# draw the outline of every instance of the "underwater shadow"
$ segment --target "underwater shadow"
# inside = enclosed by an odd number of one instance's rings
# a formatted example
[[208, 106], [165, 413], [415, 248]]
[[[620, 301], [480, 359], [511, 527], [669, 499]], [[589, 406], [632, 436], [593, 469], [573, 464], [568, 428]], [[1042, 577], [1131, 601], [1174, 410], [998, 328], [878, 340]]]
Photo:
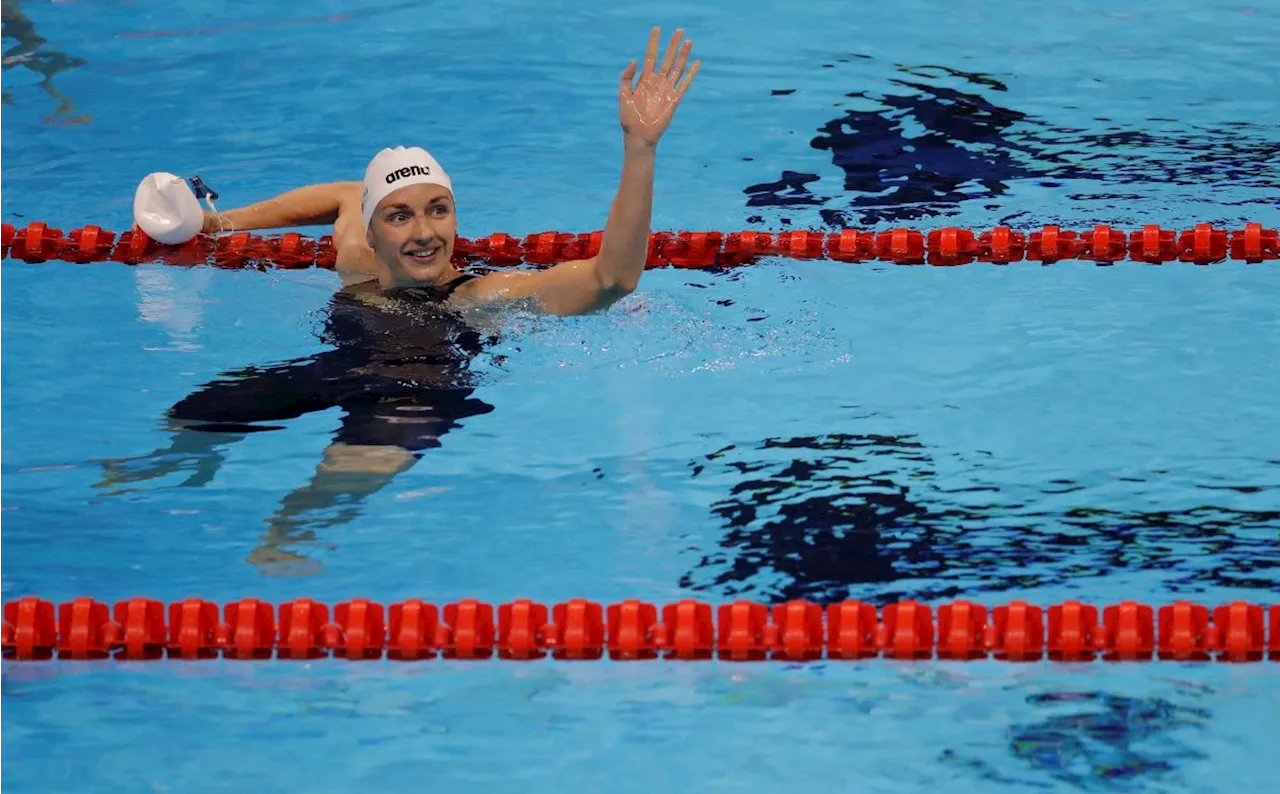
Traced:
[[[1148, 128], [1133, 129], [1101, 117], [1092, 128], [1067, 127], [1011, 108], [999, 101], [1009, 88], [994, 76], [934, 65], [894, 67], [902, 76], [888, 80], [894, 90], [881, 94], [855, 90], [844, 97], [857, 106], [821, 125], [809, 147], [830, 153], [831, 163], [843, 173], [840, 191], [819, 192], [814, 183], [828, 184], [819, 174], [785, 168], [777, 180], [746, 187], [748, 208], [815, 208], [827, 229], [904, 222], [954, 215], [967, 202], [988, 202], [985, 209], [998, 211], [1012, 181], [1033, 181], [1044, 188], [1063, 188], [1066, 180], [1086, 180], [1114, 186], [1165, 184], [1199, 187], [1217, 185], [1275, 190], [1280, 147], [1273, 130], [1245, 120], [1212, 127], [1169, 126], [1173, 119], [1151, 116]], [[1066, 199], [1116, 202], [1141, 198], [1141, 190], [1106, 194], [1065, 194]], [[1000, 223], [1031, 220], [1025, 211], [1006, 211]], [[1274, 202], [1274, 198], [1233, 201], [1235, 206]], [[1236, 222], [1234, 215], [1213, 222]], [[788, 97], [794, 91], [774, 91]], [[748, 222], [763, 223], [761, 215]]]
[[[724, 530], [715, 548], [698, 550], [699, 559], [680, 581], [681, 587], [726, 598], [743, 597], [769, 602], [801, 598], [827, 604], [854, 597], [879, 604], [909, 598], [931, 601], [1086, 582], [1118, 572], [1160, 571], [1167, 588], [1192, 594], [1207, 589], [1266, 589], [1276, 587], [1280, 563], [1280, 510], [1244, 511], [1205, 503], [1187, 510], [1147, 511], [1090, 507], [1087, 485], [1062, 477], [1016, 494], [1001, 486], [998, 472], [985, 470], [998, 462], [984, 454], [945, 459], [947, 474], [916, 437], [834, 433], [819, 436], [765, 439], [752, 448], [725, 447], [690, 463], [691, 477], [724, 480], [727, 493], [710, 507]], [[1080, 492], [1082, 505], [1058, 511], [1041, 507], [1069, 493]], [[1161, 475], [1154, 472], [1149, 480], [1133, 480], [1135, 492]]]

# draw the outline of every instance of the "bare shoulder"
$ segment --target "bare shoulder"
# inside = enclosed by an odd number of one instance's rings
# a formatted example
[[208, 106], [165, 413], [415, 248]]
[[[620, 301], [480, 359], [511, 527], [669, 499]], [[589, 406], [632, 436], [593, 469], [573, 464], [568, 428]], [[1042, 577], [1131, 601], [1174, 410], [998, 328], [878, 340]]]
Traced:
[[515, 270], [490, 273], [470, 279], [459, 285], [448, 301], [462, 310], [479, 310], [516, 308], [523, 303], [527, 303], [534, 293], [527, 285], [532, 272]]
[[539, 276], [539, 271], [510, 269], [487, 273], [469, 282], [473, 289], [483, 292], [514, 288], [528, 284]]
[[569, 284], [585, 278], [595, 282], [597, 278], [597, 273], [594, 267], [595, 259], [584, 259], [567, 261], [545, 269], [535, 270], [505, 270], [487, 274], [471, 281], [466, 285], [476, 296], [491, 295], [498, 297], [509, 295], [516, 297], [522, 297], [533, 293], [540, 289], [552, 288], [564, 284]]
[[458, 290], [461, 301], [477, 306], [511, 305], [518, 304], [559, 315], [581, 314], [604, 308], [616, 298], [601, 283], [594, 259], [570, 260], [542, 270], [505, 270], [489, 274], [468, 282]]

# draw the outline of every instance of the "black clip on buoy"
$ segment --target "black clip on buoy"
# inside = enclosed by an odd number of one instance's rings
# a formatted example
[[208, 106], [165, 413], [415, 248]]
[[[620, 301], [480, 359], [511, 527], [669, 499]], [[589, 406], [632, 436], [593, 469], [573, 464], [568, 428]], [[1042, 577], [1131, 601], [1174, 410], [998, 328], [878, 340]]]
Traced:
[[219, 194], [204, 183], [198, 175], [190, 178], [188, 181], [197, 198], [207, 198], [212, 201], [217, 201], [219, 198]]

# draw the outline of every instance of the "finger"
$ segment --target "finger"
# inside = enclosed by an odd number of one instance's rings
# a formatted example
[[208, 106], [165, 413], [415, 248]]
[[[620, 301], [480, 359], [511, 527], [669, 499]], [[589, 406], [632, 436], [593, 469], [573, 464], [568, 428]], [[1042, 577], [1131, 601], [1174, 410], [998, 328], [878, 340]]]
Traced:
[[646, 52], [644, 63], [645, 73], [654, 72], [657, 61], [657, 56], [660, 34], [660, 28], [654, 27], [651, 32]]
[[637, 62], [632, 60], [620, 76], [620, 91], [624, 94], [630, 94], [633, 90], [633, 81], [637, 71]]
[[685, 68], [693, 44], [691, 40], [686, 40], [674, 65], [666, 74], [668, 80], [674, 82], [679, 79]]
[[677, 88], [678, 95], [683, 96], [692, 83], [694, 78], [698, 72], [700, 67], [700, 61], [694, 61], [689, 71], [681, 81]]
[[672, 66], [679, 48], [679, 45], [684, 35], [683, 29], [677, 29], [673, 34], [672, 38], [663, 58], [660, 73], [664, 75], [669, 75]]

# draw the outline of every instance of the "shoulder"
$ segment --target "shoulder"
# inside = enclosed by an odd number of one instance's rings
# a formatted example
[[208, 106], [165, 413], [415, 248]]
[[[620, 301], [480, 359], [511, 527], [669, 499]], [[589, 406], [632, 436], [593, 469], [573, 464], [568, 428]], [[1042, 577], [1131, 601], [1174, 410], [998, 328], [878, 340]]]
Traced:
[[481, 299], [525, 298], [535, 295], [540, 292], [577, 283], [584, 280], [598, 281], [598, 274], [594, 267], [595, 258], [564, 262], [549, 268], [537, 270], [504, 270], [477, 277], [460, 288], [459, 293], [466, 289], [468, 295]]
[[355, 269], [335, 268], [339, 275], [343, 289], [358, 285], [377, 284], [378, 280], [376, 273]]
[[460, 300], [477, 303], [491, 303], [528, 297], [533, 294], [538, 275], [537, 271], [521, 270], [506, 270], [477, 276], [460, 285], [454, 293]]
[[604, 308], [616, 299], [614, 291], [602, 283], [595, 258], [569, 261], [542, 270], [507, 270], [489, 274], [472, 280], [458, 290], [459, 303], [465, 303], [475, 307], [513, 305], [559, 315], [581, 314]]
[[333, 294], [333, 301], [336, 305], [355, 306], [383, 306], [389, 303], [387, 296], [383, 293], [377, 280], [354, 280], [348, 281], [344, 276], [344, 284]]

